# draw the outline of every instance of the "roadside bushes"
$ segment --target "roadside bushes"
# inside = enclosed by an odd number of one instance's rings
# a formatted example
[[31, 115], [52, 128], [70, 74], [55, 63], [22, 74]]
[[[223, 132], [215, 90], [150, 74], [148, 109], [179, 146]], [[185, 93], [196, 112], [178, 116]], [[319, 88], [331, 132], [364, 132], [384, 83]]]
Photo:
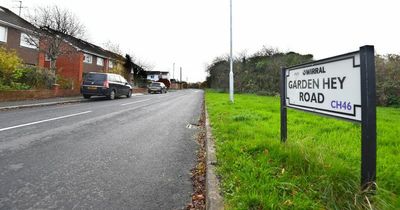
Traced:
[[0, 46], [0, 87], [2, 87], [11, 86], [13, 81], [13, 74], [15, 70], [21, 66], [21, 60], [17, 55], [15, 51], [8, 51], [4, 48]]
[[72, 89], [74, 86], [74, 80], [70, 78], [66, 78], [62, 77], [59, 75], [57, 75], [57, 83], [61, 89]]
[[0, 48], [0, 90], [17, 90], [40, 89], [50, 89], [54, 83], [55, 79], [55, 74], [51, 70], [34, 66], [29, 66], [22, 64], [22, 60], [18, 56], [15, 51], [9, 51], [4, 48]]
[[[241, 93], [252, 93], [260, 95], [265, 95], [274, 96], [279, 95], [280, 67], [284, 66], [288, 67], [294, 65], [312, 61], [313, 55], [303, 55], [293, 52], [283, 53], [278, 50], [264, 47], [262, 50], [250, 56], [242, 55], [234, 59], [234, 68], [235, 78], [234, 83], [235, 91]], [[376, 66], [376, 82], [377, 102], [379, 106], [400, 106], [400, 55], [392, 54], [375, 56]], [[221, 90], [225, 92], [229, 90], [229, 57], [220, 57], [215, 59], [207, 68], [206, 72], [208, 73], [207, 81], [207, 87], [212, 89]]]
[[55, 79], [55, 75], [53, 71], [50, 70], [45, 68], [41, 68], [33, 66], [27, 66], [23, 68], [24, 74], [21, 79], [21, 82], [23, 82], [28, 85], [29, 85], [33, 88], [40, 89], [50, 89], [54, 83]]
[[386, 106], [400, 106], [400, 55], [393, 54], [383, 55], [376, 55], [376, 84], [377, 100], [379, 105]]
[[[304, 55], [298, 53], [292, 52], [283, 53], [276, 49], [268, 48], [265, 47], [251, 56], [243, 54], [234, 59], [234, 69], [233, 69], [235, 76], [235, 91], [245, 93], [253, 93], [263, 95], [275, 95], [279, 94], [280, 67], [285, 66], [290, 66], [307, 62], [312, 61], [313, 55], [308, 54]], [[218, 57], [207, 68], [208, 77], [207, 78], [207, 84], [209, 88], [227, 91], [229, 88], [229, 57]]]

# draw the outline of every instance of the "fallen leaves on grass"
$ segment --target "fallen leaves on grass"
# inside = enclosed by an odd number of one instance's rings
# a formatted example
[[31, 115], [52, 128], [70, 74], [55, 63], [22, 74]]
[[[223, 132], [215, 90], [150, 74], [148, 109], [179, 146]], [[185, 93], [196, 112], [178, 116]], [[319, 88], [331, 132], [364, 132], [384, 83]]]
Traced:
[[201, 117], [199, 123], [199, 131], [197, 135], [197, 141], [200, 147], [197, 153], [197, 163], [195, 167], [191, 171], [191, 177], [193, 184], [194, 192], [192, 195], [192, 202], [187, 205], [186, 210], [202, 210], [206, 209], [206, 200], [205, 196], [206, 190], [205, 191], [206, 173], [206, 142], [205, 119], [205, 114], [204, 105], [203, 103]]

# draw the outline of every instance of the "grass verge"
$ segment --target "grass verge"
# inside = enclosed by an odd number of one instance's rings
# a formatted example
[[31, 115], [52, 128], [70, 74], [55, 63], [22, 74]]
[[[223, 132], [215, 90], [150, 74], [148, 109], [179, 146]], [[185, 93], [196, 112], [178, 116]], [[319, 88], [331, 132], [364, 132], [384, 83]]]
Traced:
[[230, 104], [228, 94], [214, 92], [209, 90], [206, 94], [206, 103], [211, 122], [212, 131], [216, 141], [218, 164], [217, 171], [220, 176], [227, 209], [400, 209], [400, 140], [400, 109], [378, 107], [377, 112], [377, 139], [378, 143], [377, 164], [377, 191], [375, 196], [360, 190], [360, 178], [361, 130], [359, 124], [315, 115], [294, 110], [288, 110], [288, 139], [286, 144], [280, 144], [280, 123], [279, 98], [244, 94], [235, 94], [235, 104]]

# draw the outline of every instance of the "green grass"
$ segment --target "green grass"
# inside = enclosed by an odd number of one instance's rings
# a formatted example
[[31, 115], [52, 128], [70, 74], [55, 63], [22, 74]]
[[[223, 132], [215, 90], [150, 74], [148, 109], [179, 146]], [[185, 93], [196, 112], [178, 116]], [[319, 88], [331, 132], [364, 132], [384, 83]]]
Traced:
[[360, 128], [359, 124], [311, 114], [293, 110], [288, 110], [288, 139], [286, 144], [280, 144], [280, 123], [279, 98], [242, 94], [235, 94], [235, 104], [230, 104], [228, 94], [206, 91], [206, 102], [211, 122], [212, 131], [216, 141], [218, 163], [217, 172], [221, 177], [221, 183], [227, 209], [370, 209], [400, 209], [400, 109], [378, 107], [377, 112], [377, 139], [378, 143], [377, 160], [377, 184], [378, 188], [375, 196], [360, 190], [360, 155], [361, 151]]

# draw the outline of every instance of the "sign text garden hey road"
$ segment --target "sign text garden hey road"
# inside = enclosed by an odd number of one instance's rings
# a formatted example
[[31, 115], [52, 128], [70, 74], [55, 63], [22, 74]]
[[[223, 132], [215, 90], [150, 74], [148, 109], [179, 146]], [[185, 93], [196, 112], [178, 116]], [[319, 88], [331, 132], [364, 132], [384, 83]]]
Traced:
[[318, 113], [340, 117], [352, 120], [361, 121], [361, 103], [360, 68], [360, 60], [358, 52], [346, 56], [314, 64], [286, 69], [286, 105], [290, 107]]
[[358, 51], [345, 54], [313, 62], [287, 68], [282, 68], [281, 77], [281, 139], [284, 143], [287, 138], [287, 107], [348, 120], [356, 122], [361, 122], [362, 133], [361, 146], [361, 183], [363, 188], [374, 185], [376, 177], [376, 106], [374, 46], [364, 46]]

